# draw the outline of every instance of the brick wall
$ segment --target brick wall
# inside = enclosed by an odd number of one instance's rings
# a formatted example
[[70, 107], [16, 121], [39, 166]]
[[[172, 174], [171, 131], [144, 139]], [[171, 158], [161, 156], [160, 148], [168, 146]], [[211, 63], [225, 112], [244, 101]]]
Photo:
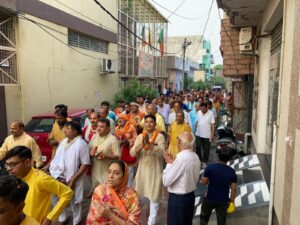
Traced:
[[254, 58], [253, 56], [241, 55], [239, 52], [239, 28], [235, 28], [231, 26], [229, 19], [230, 18], [227, 18], [222, 20], [222, 22], [227, 32], [231, 38], [231, 41], [230, 39], [226, 33], [222, 25], [221, 28], [221, 49], [220, 47], [223, 57], [224, 73], [223, 73], [225, 77], [231, 76], [231, 77], [247, 75], [254, 74]]

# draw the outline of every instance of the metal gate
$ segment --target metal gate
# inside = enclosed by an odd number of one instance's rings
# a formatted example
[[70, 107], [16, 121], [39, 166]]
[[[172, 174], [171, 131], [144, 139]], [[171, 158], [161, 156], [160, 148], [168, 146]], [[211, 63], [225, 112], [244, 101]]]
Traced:
[[266, 153], [271, 154], [272, 147], [273, 141], [273, 125], [277, 118], [278, 93], [279, 89], [280, 62], [281, 58], [280, 59], [281, 51], [282, 28], [282, 20], [275, 28], [272, 32], [271, 48], [270, 67], [269, 79], [268, 102], [268, 116], [267, 120], [266, 139], [267, 146]]
[[239, 134], [243, 135], [247, 132], [248, 124], [248, 102], [247, 85], [247, 81], [243, 80], [239, 81], [233, 81], [232, 83], [232, 87], [234, 99], [234, 106], [233, 123], [233, 127], [236, 133]]
[[19, 83], [18, 80], [17, 72], [16, 53], [17, 53], [16, 46], [16, 34], [15, 30], [16, 18], [13, 16], [9, 16], [1, 14], [0, 15], [0, 85], [14, 85]]

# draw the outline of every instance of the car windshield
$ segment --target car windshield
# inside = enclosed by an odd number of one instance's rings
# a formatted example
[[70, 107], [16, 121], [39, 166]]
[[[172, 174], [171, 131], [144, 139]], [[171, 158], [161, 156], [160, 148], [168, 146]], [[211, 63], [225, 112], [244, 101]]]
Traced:
[[25, 126], [25, 130], [26, 132], [41, 133], [47, 133], [51, 132], [52, 126], [54, 122], [54, 118], [34, 118]]

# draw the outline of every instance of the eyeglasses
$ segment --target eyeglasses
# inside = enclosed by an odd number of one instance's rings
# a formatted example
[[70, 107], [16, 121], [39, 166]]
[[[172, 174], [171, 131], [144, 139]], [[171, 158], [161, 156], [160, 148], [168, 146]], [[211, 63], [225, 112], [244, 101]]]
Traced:
[[23, 162], [26, 160], [20, 160], [22, 161], [7, 163], [6, 162], [4, 166], [7, 170], [7, 168], [12, 168], [12, 169], [16, 167], [18, 164]]

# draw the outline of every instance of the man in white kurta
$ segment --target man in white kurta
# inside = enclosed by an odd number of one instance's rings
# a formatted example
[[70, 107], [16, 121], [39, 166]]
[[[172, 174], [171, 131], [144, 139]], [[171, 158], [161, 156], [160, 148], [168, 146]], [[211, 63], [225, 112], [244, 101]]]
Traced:
[[109, 164], [114, 160], [119, 158], [121, 154], [120, 150], [120, 146], [118, 141], [115, 136], [110, 133], [110, 124], [109, 119], [103, 118], [99, 120], [97, 130], [97, 134], [95, 134], [89, 144], [90, 154], [92, 158], [92, 173], [91, 171], [92, 179], [92, 185], [94, 189], [98, 184], [103, 184], [106, 180], [107, 173]]
[[73, 225], [77, 224], [81, 221], [82, 217], [82, 208], [84, 185], [84, 177], [83, 175], [90, 164], [90, 159], [89, 154], [88, 147], [86, 143], [80, 135], [81, 133], [81, 124], [75, 121], [71, 121], [66, 123], [65, 128], [66, 138], [61, 141], [56, 151], [56, 153], [50, 165], [49, 169], [50, 173], [54, 178], [59, 180], [64, 183], [70, 187], [74, 190], [74, 196], [69, 205], [64, 211], [59, 218], [59, 222], [65, 222], [67, 218], [67, 212], [71, 211], [73, 215]]
[[139, 163], [137, 172], [135, 180], [136, 182], [135, 190], [140, 194], [138, 195], [148, 198], [150, 201], [150, 214], [148, 220], [148, 225], [153, 225], [155, 224], [160, 202], [162, 198], [163, 194], [163, 190], [162, 177], [164, 157], [165, 147], [165, 140], [164, 136], [155, 129], [156, 123], [156, 118], [152, 115], [145, 115], [145, 131], [138, 136], [133, 146], [130, 151], [130, 156], [139, 158]]

